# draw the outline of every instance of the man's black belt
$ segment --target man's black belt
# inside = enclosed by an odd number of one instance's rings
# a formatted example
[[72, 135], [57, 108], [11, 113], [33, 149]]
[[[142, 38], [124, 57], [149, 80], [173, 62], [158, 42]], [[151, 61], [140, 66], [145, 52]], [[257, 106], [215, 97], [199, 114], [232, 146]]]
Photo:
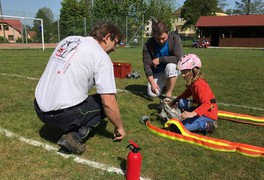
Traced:
[[64, 113], [65, 110], [69, 110], [74, 108], [82, 104], [83, 102], [80, 103], [71, 107], [66, 108], [64, 109], [54, 110], [46, 112], [43, 112], [44, 115], [56, 115]]
[[65, 110], [64, 109], [60, 109], [60, 110], [49, 111], [47, 112], [43, 112], [44, 115], [57, 115], [63, 113], [64, 113]]

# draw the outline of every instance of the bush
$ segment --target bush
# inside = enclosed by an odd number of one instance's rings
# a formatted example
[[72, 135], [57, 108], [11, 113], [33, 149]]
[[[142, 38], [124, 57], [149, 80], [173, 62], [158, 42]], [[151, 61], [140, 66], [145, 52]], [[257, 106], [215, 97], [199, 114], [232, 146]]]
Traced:
[[9, 43], [8, 39], [5, 39], [5, 41], [3, 36], [0, 36], [0, 43]]

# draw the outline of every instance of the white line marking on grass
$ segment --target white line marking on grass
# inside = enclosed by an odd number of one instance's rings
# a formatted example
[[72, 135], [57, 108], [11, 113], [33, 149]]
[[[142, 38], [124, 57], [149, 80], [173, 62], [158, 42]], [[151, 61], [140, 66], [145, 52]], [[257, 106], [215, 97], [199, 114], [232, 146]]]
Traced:
[[218, 105], [227, 106], [231, 106], [243, 108], [247, 109], [251, 109], [255, 110], [264, 111], [264, 109], [263, 108], [251, 107], [240, 105], [232, 104], [218, 103], [217, 102]]
[[[98, 163], [94, 161], [88, 160], [75, 155], [67, 154], [63, 154], [59, 152], [58, 153], [59, 148], [43, 143], [38, 141], [21, 137], [7, 130], [0, 127], [0, 133], [6, 135], [4, 136], [12, 138], [16, 138], [20, 141], [33, 146], [42, 147], [48, 151], [55, 151], [56, 153], [56, 154], [60, 155], [65, 158], [67, 158], [72, 157], [74, 161], [78, 163], [87, 165], [94, 168], [113, 173], [119, 174], [124, 176], [124, 172], [121, 169], [109, 166], [104, 164]], [[143, 178], [142, 177], [139, 179], [144, 180], [149, 180], [151, 179]]]
[[[256, 110], [263, 111], [264, 111], [264, 109], [263, 108], [253, 107], [239, 105], [233, 104], [229, 104], [218, 102], [220, 103], [216, 103], [219, 105], [226, 106], [231, 106], [243, 108]], [[30, 77], [24, 76], [13, 74], [0, 73], [1, 75], [6, 76], [11, 76], [15, 77], [24, 78], [32, 80], [39, 80], [39, 78]], [[117, 89], [118, 93], [119, 92], [131, 93], [130, 91], [121, 89]], [[141, 92], [135, 91], [133, 93], [142, 94]]]
[[30, 80], [39, 80], [39, 78], [30, 77], [24, 76], [13, 74], [0, 73], [1, 75], [6, 76], [16, 77], [29, 79]]

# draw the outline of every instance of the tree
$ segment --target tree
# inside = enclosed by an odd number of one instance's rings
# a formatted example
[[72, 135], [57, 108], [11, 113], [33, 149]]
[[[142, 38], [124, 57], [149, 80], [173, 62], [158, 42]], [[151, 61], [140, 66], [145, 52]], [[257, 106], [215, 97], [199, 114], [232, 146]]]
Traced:
[[248, 0], [241, 0], [241, 2], [236, 1], [235, 4], [236, 2], [235, 9], [233, 11], [234, 14], [240, 14], [244, 15], [255, 14], [263, 14], [264, 12], [264, 2], [261, 0], [252, 0], [254, 1]]
[[54, 43], [61, 41], [60, 40], [60, 39], [58, 35], [59, 32], [57, 31], [59, 30], [58, 23], [60, 21], [57, 20], [53, 22], [52, 25], [52, 36], [50, 41]]
[[95, 0], [92, 8], [93, 14], [94, 17], [101, 18], [107, 21], [110, 19], [115, 18], [117, 14], [115, 14], [119, 11], [118, 8], [117, 3], [116, 5], [115, 1], [109, 0], [108, 1], [104, 0]]
[[[145, 0], [113, 0], [109, 1], [101, 0], [94, 0], [93, 5], [91, 9], [92, 19], [93, 24], [103, 21], [109, 21], [115, 23], [120, 29], [123, 34], [123, 37], [128, 37], [132, 38], [133, 36], [138, 35], [140, 36], [142, 31], [139, 31], [140, 27], [141, 27], [142, 23], [143, 16], [147, 6], [146, 5]], [[126, 25], [130, 26], [128, 27], [130, 28], [126, 29]]]
[[[60, 17], [60, 28], [61, 36], [64, 37], [70, 35], [85, 35], [82, 33], [83, 29], [84, 18], [86, 18], [86, 22], [91, 26], [87, 26], [87, 29], [92, 28], [96, 23], [104, 21], [109, 21], [114, 23], [120, 28], [123, 33], [127, 32], [129, 36], [134, 34], [141, 35], [141, 31], [138, 29], [142, 26], [142, 21], [144, 18], [144, 23], [151, 17], [155, 16], [160, 21], [162, 21], [171, 26], [170, 20], [171, 20], [173, 9], [174, 4], [176, 4], [174, 0], [112, 0], [63, 0], [62, 5]], [[126, 32], [126, 23], [130, 27]]]
[[[127, 42], [125, 43], [129, 43], [133, 39], [137, 39], [137, 36], [141, 36], [143, 35], [141, 30], [142, 26], [144, 23], [143, 21], [145, 17], [145, 13], [147, 6], [146, 2], [143, 0], [114, 0], [118, 2], [117, 4], [118, 6], [118, 14], [116, 15], [120, 16], [120, 14], [122, 19], [123, 17], [123, 20], [126, 20], [126, 24], [124, 23], [125, 22], [121, 23], [121, 31], [126, 33], [124, 33], [128, 39], [126, 39]], [[128, 25], [129, 28], [128, 29], [125, 25]]]
[[218, 8], [220, 11], [224, 9], [225, 9], [226, 6], [228, 6], [228, 3], [227, 5], [226, 0], [218, 0]]
[[61, 37], [63, 38], [70, 35], [85, 35], [84, 30], [85, 32], [84, 25], [88, 17], [89, 17], [89, 6], [87, 5], [87, 1], [83, 0], [63, 0], [61, 4], [62, 6], [61, 10], [60, 11], [60, 27]]
[[225, 1], [213, 0], [186, 0], [184, 3], [184, 4], [181, 11], [181, 16], [185, 21], [185, 25], [184, 23], [183, 28], [186, 28], [195, 26], [196, 23], [200, 17], [201, 16], [210, 16], [214, 15], [217, 11], [221, 10], [219, 7], [219, 3], [223, 3], [221, 4], [224, 5], [223, 2]]
[[225, 13], [229, 15], [232, 15], [233, 13], [233, 9], [226, 9]]
[[[42, 7], [44, 8], [39, 9], [37, 13], [36, 14], [35, 18], [38, 18], [43, 19], [44, 38], [45, 43], [50, 42], [50, 41], [53, 34], [52, 31], [52, 24], [54, 20], [53, 12], [48, 8], [46, 7]], [[43, 41], [42, 40], [42, 36], [41, 27], [40, 21], [34, 20], [33, 25], [33, 29], [36, 33], [36, 36], [34, 37], [34, 41], [39, 42]]]
[[173, 12], [176, 8], [175, 5], [176, 4], [175, 0], [148, 0], [147, 3], [147, 7], [145, 19], [147, 20], [151, 19], [155, 21], [158, 21], [163, 22], [167, 25], [168, 29], [172, 29], [171, 24], [171, 20]]

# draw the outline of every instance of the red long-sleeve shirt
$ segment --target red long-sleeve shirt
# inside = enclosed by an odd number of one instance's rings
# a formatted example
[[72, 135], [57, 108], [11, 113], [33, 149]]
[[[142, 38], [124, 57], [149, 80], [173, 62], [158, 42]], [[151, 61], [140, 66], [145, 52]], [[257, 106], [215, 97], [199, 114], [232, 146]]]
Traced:
[[177, 97], [177, 99], [181, 99], [184, 98], [186, 99], [190, 97], [191, 95], [193, 98], [193, 102], [198, 104], [199, 105], [194, 111], [199, 115], [197, 116], [201, 116], [203, 115], [214, 120], [217, 120], [218, 107], [216, 103], [212, 103], [211, 100], [211, 99], [215, 99], [215, 97], [209, 85], [206, 81], [202, 79], [199, 79], [193, 83], [189, 86], [187, 88], [182, 94]]

